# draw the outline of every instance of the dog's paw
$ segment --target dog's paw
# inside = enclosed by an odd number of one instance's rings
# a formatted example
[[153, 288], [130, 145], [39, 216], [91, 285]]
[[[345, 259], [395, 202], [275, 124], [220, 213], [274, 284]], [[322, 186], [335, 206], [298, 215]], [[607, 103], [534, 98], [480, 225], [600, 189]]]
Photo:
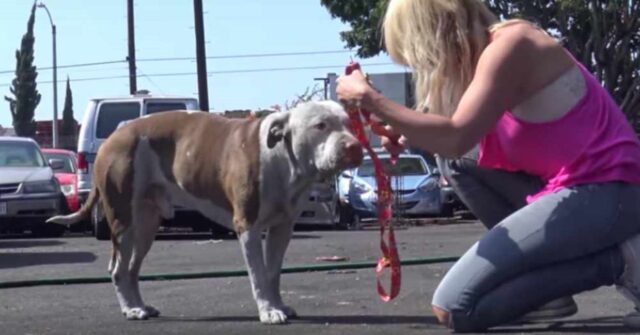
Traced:
[[287, 323], [288, 316], [283, 310], [272, 308], [259, 311], [261, 323], [274, 325], [277, 324], [283, 324]]
[[141, 308], [135, 307], [137, 308], [130, 308], [123, 311], [123, 313], [125, 316], [127, 320], [146, 320], [150, 317], [149, 313], [144, 309], [146, 308]]
[[152, 306], [147, 305], [147, 306], [144, 307], [144, 309], [147, 313], [150, 318], [158, 317], [160, 315], [160, 311], [155, 308]]

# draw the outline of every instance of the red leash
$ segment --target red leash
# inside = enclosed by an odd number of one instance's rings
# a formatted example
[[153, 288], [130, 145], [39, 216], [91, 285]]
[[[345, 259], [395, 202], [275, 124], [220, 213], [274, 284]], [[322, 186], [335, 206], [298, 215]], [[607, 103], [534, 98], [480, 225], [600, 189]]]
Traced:
[[[399, 293], [401, 284], [401, 273], [400, 264], [393, 227], [391, 222], [392, 214], [391, 206], [393, 198], [389, 177], [386, 173], [380, 160], [367, 139], [361, 117], [362, 116], [374, 134], [387, 137], [392, 141], [398, 141], [399, 136], [392, 134], [379, 123], [371, 119], [371, 113], [358, 107], [349, 107], [347, 111], [351, 121], [352, 129], [356, 137], [360, 142], [369, 154], [374, 165], [375, 177], [377, 186], [378, 204], [378, 218], [380, 229], [380, 245], [382, 256], [378, 261], [376, 269], [377, 289], [380, 296], [383, 301], [388, 302], [395, 298]], [[390, 291], [388, 294], [381, 282], [381, 278], [386, 269], [390, 271]], [[347, 76], [355, 70], [360, 70], [360, 64], [352, 62], [347, 66], [346, 71]], [[394, 164], [398, 157], [392, 155], [391, 159]]]

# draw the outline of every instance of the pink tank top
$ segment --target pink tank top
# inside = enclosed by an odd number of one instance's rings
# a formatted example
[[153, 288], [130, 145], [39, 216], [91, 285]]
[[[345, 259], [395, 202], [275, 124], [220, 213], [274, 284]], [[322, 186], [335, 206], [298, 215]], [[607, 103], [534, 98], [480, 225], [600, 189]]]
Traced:
[[529, 204], [542, 196], [564, 188], [582, 184], [618, 181], [640, 184], [640, 142], [620, 109], [607, 92], [596, 79], [582, 64], [576, 61], [586, 82], [586, 94], [567, 114], [557, 120], [544, 123], [533, 123], [518, 119], [509, 111], [505, 112], [494, 127], [481, 141], [478, 165], [483, 167], [523, 172], [540, 177], [546, 184], [540, 192], [528, 196], [526, 200]]

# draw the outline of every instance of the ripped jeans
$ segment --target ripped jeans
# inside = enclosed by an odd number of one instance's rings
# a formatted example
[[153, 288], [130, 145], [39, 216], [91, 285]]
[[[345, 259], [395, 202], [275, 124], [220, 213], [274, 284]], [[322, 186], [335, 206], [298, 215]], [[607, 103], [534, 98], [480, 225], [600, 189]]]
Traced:
[[480, 168], [473, 159], [462, 158], [454, 161], [439, 160], [440, 169], [452, 185], [460, 198], [490, 230], [457, 261], [441, 281], [434, 294], [432, 304], [450, 313], [450, 327], [459, 332], [480, 331], [513, 321], [553, 300], [614, 283], [624, 270], [624, 262], [617, 244], [640, 232], [640, 186], [617, 182], [580, 185], [546, 195], [527, 205], [524, 197], [537, 192], [543, 185], [540, 180], [530, 175]]

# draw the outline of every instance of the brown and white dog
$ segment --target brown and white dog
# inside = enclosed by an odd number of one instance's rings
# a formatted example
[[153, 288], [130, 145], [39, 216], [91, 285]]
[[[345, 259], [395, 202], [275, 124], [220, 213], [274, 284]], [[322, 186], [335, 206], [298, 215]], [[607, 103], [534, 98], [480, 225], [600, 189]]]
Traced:
[[[253, 120], [229, 119], [207, 113], [165, 112], [136, 120], [116, 130], [99, 149], [93, 171], [93, 187], [87, 201], [79, 211], [70, 215], [53, 217], [48, 221], [68, 225], [89, 217], [93, 206], [100, 202], [112, 232], [113, 253], [109, 269], [122, 312], [129, 319], [145, 319], [160, 315], [157, 310], [143, 302], [139, 289], [138, 280], [141, 263], [152, 245], [161, 220], [174, 217], [174, 205], [195, 209], [214, 221], [228, 226], [237, 232], [261, 322], [271, 324], [285, 323], [288, 317], [295, 317], [295, 311], [283, 303], [280, 292], [280, 273], [284, 255], [292, 234], [297, 202], [318, 177], [335, 174], [341, 170], [358, 166], [363, 159], [362, 148], [349, 129], [349, 120], [343, 108], [334, 101], [305, 103], [290, 111], [271, 114], [263, 119]], [[267, 233], [264, 252], [260, 236], [265, 229]]]

